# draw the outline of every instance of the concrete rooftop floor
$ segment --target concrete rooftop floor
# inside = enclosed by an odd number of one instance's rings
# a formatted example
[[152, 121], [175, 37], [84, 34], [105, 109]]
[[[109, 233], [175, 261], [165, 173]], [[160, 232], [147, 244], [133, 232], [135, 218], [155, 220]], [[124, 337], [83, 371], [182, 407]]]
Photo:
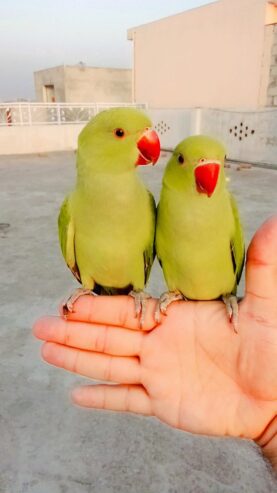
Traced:
[[[35, 319], [45, 314], [56, 314], [59, 301], [77, 285], [61, 257], [57, 236], [57, 214], [65, 193], [73, 186], [75, 173], [73, 152], [47, 155], [16, 157], [0, 156], [0, 270], [1, 274], [0, 327], [0, 493], [166, 493], [193, 492], [231, 493], [246, 492], [269, 493], [275, 491], [277, 487], [270, 470], [256, 446], [250, 441], [196, 436], [172, 429], [155, 419], [131, 415], [79, 409], [70, 404], [68, 392], [80, 378], [44, 364], [39, 355], [40, 344], [32, 337], [31, 327]], [[238, 201], [246, 234], [247, 243], [257, 228], [269, 216], [277, 212], [277, 171], [257, 168], [240, 171], [233, 165], [227, 172], [230, 178], [230, 186]], [[166, 157], [155, 168], [141, 170], [146, 182], [157, 198]], [[164, 288], [160, 270], [156, 264], [148, 290], [157, 296]]]

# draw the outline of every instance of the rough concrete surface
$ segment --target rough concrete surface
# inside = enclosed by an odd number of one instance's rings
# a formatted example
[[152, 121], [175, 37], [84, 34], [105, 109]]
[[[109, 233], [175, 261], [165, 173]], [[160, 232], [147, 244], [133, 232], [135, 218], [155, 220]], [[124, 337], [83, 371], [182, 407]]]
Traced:
[[[172, 429], [155, 419], [131, 415], [79, 409], [70, 404], [68, 392], [80, 378], [44, 364], [39, 355], [40, 344], [31, 335], [31, 326], [38, 316], [57, 313], [57, 304], [76, 284], [61, 256], [58, 244], [56, 218], [61, 201], [74, 182], [74, 165], [75, 157], [72, 152], [46, 156], [0, 157], [0, 266], [1, 280], [0, 313], [0, 493], [177, 493], [181, 492], [208, 493], [268, 493], [276, 491], [277, 487], [269, 467], [261, 456], [257, 447], [250, 441], [196, 436]], [[238, 200], [246, 233], [247, 243], [258, 226], [277, 209], [277, 171], [255, 168], [238, 171], [234, 165], [227, 172], [231, 180], [230, 185]], [[142, 170], [145, 180], [157, 196], [164, 167], [165, 156], [155, 168]], [[148, 291], [158, 295], [164, 288], [160, 271], [156, 264]]]

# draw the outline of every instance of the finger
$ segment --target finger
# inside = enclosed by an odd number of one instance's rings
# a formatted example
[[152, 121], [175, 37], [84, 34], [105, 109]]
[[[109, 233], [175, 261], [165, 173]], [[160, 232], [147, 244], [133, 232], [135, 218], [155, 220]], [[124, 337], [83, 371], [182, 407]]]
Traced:
[[255, 317], [262, 317], [266, 314], [267, 317], [277, 316], [277, 226], [277, 215], [265, 222], [256, 233], [253, 238], [247, 252], [246, 277], [246, 291], [245, 304], [250, 307], [252, 312]]
[[42, 347], [42, 358], [47, 362], [53, 365], [64, 369], [93, 379], [128, 384], [140, 383], [140, 365], [138, 359], [134, 357], [121, 357], [111, 356], [85, 351], [79, 349], [71, 348], [58, 344], [50, 342], [46, 342]]
[[153, 299], [148, 299], [143, 327], [140, 327], [140, 321], [138, 316], [136, 318], [134, 301], [132, 297], [128, 296], [99, 296], [95, 297], [89, 296], [81, 296], [74, 305], [74, 313], [68, 313], [68, 319], [71, 320], [87, 322], [92, 322], [101, 324], [117, 326], [130, 329], [141, 330], [151, 330], [157, 325], [154, 318], [154, 314], [156, 301]]
[[33, 328], [33, 332], [36, 337], [45, 341], [49, 341], [79, 349], [120, 356], [139, 356], [143, 339], [145, 334], [142, 332], [96, 324], [81, 322], [69, 321], [59, 317], [44, 317], [36, 322]]
[[85, 407], [118, 411], [127, 411], [147, 415], [151, 415], [151, 402], [147, 393], [143, 387], [138, 385], [96, 385], [90, 386], [79, 387], [73, 390], [72, 395], [73, 402], [81, 406]]
[[256, 441], [258, 445], [262, 448], [263, 453], [271, 463], [271, 464], [277, 473], [277, 417], [276, 415], [268, 426], [265, 431]]
[[268, 425], [267, 427], [261, 436], [257, 438], [257, 442], [261, 447], [265, 447], [271, 441], [272, 441], [275, 436], [277, 437], [277, 416], [274, 416], [274, 417]]

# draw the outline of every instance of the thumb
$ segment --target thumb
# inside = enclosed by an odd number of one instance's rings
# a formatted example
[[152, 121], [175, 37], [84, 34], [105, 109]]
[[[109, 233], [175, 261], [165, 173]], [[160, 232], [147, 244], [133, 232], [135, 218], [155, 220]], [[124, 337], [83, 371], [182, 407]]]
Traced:
[[244, 302], [244, 306], [254, 317], [260, 321], [272, 321], [277, 320], [277, 214], [264, 223], [255, 234], [251, 242], [247, 252], [246, 275], [246, 293]]

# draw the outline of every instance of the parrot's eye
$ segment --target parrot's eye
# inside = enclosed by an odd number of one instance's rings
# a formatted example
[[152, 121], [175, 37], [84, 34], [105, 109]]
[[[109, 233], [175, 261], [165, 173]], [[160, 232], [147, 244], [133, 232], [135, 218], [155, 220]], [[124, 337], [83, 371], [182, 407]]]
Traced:
[[184, 162], [184, 158], [182, 154], [179, 154], [177, 160], [178, 158], [178, 162], [181, 164], [185, 163]]
[[115, 136], [119, 138], [123, 138], [125, 135], [125, 133], [123, 129], [122, 128], [118, 128], [114, 130], [114, 132]]
[[199, 162], [203, 163], [207, 160], [203, 158], [202, 159], [201, 158]]

